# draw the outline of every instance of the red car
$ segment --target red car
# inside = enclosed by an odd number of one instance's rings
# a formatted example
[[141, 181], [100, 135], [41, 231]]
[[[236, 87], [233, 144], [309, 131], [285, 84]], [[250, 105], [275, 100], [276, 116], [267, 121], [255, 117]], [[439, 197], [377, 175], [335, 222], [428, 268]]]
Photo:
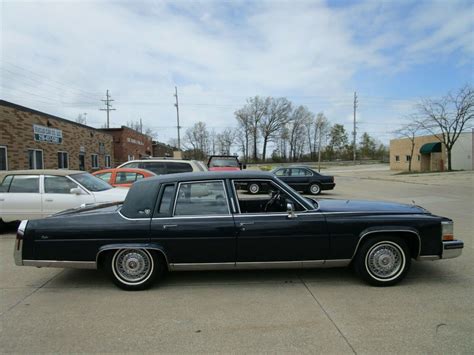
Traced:
[[111, 169], [106, 169], [95, 172], [92, 174], [107, 182], [111, 185], [115, 187], [121, 186], [122, 187], [130, 187], [135, 181], [146, 178], [157, 176], [156, 174], [150, 171], [144, 169], [132, 168], [115, 168]]
[[240, 162], [236, 156], [212, 155], [214, 156], [210, 156], [207, 165], [209, 171], [236, 171], [241, 170], [246, 168], [246, 166]]

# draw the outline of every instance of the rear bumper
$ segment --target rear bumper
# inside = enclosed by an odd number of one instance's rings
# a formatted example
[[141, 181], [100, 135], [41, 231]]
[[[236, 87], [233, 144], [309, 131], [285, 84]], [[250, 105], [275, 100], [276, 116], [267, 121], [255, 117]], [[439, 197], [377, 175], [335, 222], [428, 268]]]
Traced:
[[459, 240], [455, 240], [451, 241], [444, 241], [443, 244], [443, 249], [441, 258], [443, 259], [447, 259], [459, 257], [462, 253], [462, 248], [463, 250], [464, 245], [463, 241]]
[[321, 190], [330, 190], [335, 189], [333, 188], [337, 185], [334, 183], [322, 183], [321, 186]]

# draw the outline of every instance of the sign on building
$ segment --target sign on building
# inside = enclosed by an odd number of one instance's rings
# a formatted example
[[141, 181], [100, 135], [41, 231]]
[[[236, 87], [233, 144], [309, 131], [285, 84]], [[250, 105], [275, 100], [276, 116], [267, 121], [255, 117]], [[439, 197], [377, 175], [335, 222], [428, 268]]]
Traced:
[[62, 130], [51, 128], [44, 126], [37, 125], [33, 125], [34, 135], [34, 140], [40, 142], [46, 142], [58, 144], [61, 144], [63, 140], [62, 131]]

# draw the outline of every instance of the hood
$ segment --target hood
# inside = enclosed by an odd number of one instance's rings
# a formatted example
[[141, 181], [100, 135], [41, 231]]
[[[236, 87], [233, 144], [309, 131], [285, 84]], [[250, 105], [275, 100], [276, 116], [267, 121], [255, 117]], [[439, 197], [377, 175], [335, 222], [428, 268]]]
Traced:
[[124, 201], [126, 197], [129, 190], [129, 188], [121, 187], [117, 187], [108, 190], [102, 191], [93, 192], [95, 199], [97, 203], [106, 202]]
[[429, 214], [429, 211], [419, 206], [391, 202], [377, 201], [353, 200], [318, 200], [319, 208], [320, 212], [359, 212], [384, 213], [411, 214], [415, 213], [420, 214]]

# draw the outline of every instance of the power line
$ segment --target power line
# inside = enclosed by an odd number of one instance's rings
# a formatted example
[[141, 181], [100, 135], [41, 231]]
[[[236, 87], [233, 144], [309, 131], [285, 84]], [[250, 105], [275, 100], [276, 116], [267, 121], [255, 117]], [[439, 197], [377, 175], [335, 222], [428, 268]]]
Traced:
[[114, 101], [114, 100], [110, 98], [109, 91], [107, 88], [106, 93], [106, 99], [104, 100], [100, 100], [103, 101], [105, 104], [106, 108], [103, 108], [99, 109], [99, 110], [108, 112], [107, 113], [107, 121], [106, 128], [109, 128], [109, 119], [110, 111], [117, 110], [114, 108], [112, 108], [112, 106], [110, 102]]

